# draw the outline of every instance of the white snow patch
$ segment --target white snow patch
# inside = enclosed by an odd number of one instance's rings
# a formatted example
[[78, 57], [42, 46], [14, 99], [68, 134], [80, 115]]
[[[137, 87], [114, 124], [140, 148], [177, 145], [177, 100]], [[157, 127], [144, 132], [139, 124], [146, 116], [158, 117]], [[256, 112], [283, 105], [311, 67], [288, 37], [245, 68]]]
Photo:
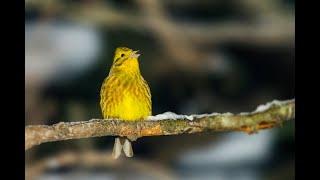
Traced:
[[[153, 116], [150, 116], [146, 119], [149, 120], [154, 121], [172, 119], [170, 120], [185, 119], [192, 120], [206, 117], [211, 116], [223, 115], [224, 116], [231, 116], [235, 114], [229, 112], [225, 113], [216, 113], [216, 112], [208, 114], [203, 114], [195, 115], [197, 114], [187, 115], [180, 115], [173, 112], [166, 112], [164, 113]], [[285, 101], [273, 100], [274, 101], [261, 105], [259, 105], [253, 113], [257, 113], [262, 112], [268, 110], [271, 106], [276, 105], [281, 105], [286, 103], [292, 100], [289, 100]], [[249, 112], [243, 112], [239, 114], [242, 115], [247, 115], [251, 113]]]
[[289, 101], [284, 101], [274, 100], [271, 102], [269, 102], [263, 105], [259, 105], [254, 112], [255, 113], [262, 112], [268, 110], [271, 106], [276, 105], [281, 105], [288, 102]]
[[[281, 101], [277, 100], [273, 100], [272, 102], [269, 102], [265, 104], [259, 105], [252, 113], [256, 113], [263, 112], [271, 108], [271, 106], [276, 105], [280, 106], [292, 100]], [[239, 113], [239, 115], [245, 115], [252, 114], [249, 112], [243, 112]]]
[[215, 115], [219, 115], [221, 113], [212, 113], [210, 114], [206, 114], [194, 115], [190, 115], [194, 118], [202, 118]]
[[159, 114], [155, 116], [150, 116], [149, 115], [148, 120], [158, 121], [158, 120], [173, 119], [171, 120], [184, 119], [193, 120], [193, 116], [183, 115], [179, 115], [175, 113], [171, 112], [164, 112], [166, 113]]
[[160, 120], [173, 119], [171, 120], [183, 119], [187, 119], [191, 121], [195, 119], [202, 118], [210, 116], [223, 115], [232, 115], [234, 114], [227, 112], [229, 113], [222, 113], [224, 114], [218, 113], [203, 114], [197, 115], [196, 114], [190, 115], [180, 115], [173, 112], [167, 112], [153, 116], [150, 116], [146, 119], [149, 120], [156, 121]]

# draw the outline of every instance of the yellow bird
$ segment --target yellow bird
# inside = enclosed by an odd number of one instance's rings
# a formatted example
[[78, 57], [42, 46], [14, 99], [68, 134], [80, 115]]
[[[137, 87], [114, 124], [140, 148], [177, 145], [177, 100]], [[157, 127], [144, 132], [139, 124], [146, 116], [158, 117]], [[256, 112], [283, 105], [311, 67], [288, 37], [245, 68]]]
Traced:
[[[149, 86], [140, 73], [138, 58], [141, 55], [136, 52], [139, 52], [125, 47], [118, 47], [115, 51], [113, 63], [108, 76], [105, 79], [102, 85], [100, 93], [100, 105], [104, 119], [118, 119], [126, 121], [131, 121], [144, 120], [152, 114], [151, 95]], [[116, 159], [121, 155], [122, 149], [127, 157], [132, 157], [133, 153], [131, 143], [127, 138], [116, 138], [114, 144], [112, 156]]]

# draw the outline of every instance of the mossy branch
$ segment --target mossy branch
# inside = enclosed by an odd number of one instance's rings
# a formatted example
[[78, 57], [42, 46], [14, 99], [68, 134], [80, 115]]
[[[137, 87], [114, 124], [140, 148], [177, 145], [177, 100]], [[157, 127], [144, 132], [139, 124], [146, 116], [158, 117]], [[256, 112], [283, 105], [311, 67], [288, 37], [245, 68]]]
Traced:
[[271, 128], [280, 125], [284, 122], [295, 118], [295, 99], [284, 101], [275, 101], [259, 106], [254, 112], [237, 114], [225, 113], [221, 114], [217, 113], [198, 115], [193, 115], [189, 116], [179, 115], [173, 116], [172, 113], [168, 116], [164, 115], [150, 117], [150, 120], [142, 121], [132, 121], [93, 119], [88, 121], [78, 122], [62, 122], [52, 125], [33, 125], [25, 127], [25, 150], [29, 149], [34, 146], [42, 143], [56, 141], [104, 136], [125, 136], [132, 140], [142, 137], [147, 136], [174, 135], [183, 134], [187, 134], [203, 132], [228, 131], [244, 131], [250, 134], [256, 132], [261, 129]]

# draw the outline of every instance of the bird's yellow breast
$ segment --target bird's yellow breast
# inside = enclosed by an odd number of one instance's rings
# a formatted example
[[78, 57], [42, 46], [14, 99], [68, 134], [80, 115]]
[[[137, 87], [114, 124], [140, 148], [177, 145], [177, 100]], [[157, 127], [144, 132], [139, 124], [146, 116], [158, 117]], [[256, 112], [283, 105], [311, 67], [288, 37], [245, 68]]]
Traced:
[[151, 99], [150, 90], [147, 84], [141, 76], [137, 78], [131, 78], [123, 76], [110, 75], [104, 82], [102, 86], [100, 94], [101, 96], [100, 104], [104, 118], [106, 119], [113, 118], [117, 118], [123, 120], [142, 120], [151, 115]]

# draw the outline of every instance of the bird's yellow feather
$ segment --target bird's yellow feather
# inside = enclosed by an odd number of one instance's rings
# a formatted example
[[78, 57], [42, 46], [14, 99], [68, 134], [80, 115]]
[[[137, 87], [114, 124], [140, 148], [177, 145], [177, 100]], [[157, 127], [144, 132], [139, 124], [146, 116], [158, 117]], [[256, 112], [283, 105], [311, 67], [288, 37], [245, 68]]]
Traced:
[[116, 49], [113, 64], [111, 68], [110, 72], [108, 76], [104, 81], [101, 88], [100, 95], [100, 104], [102, 111], [103, 116], [105, 119], [114, 118], [131, 121], [136, 120], [143, 120], [152, 114], [151, 99], [151, 95], [149, 87], [147, 83], [142, 76], [140, 72], [138, 58], [139, 55], [134, 51], [128, 48], [121, 47]]

